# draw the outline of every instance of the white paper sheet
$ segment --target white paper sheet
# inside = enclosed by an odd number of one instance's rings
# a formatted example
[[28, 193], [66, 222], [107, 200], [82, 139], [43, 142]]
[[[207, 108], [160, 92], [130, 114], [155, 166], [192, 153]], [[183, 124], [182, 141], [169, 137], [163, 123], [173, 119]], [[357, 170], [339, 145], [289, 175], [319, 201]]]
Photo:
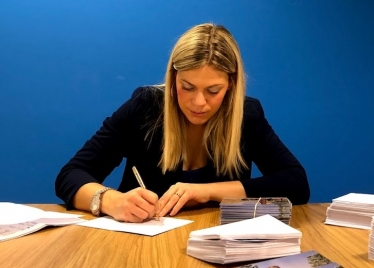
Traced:
[[[82, 215], [73, 214], [57, 212], [49, 211], [44, 211], [40, 209], [25, 205], [8, 202], [0, 202], [0, 225], [9, 225], [34, 221], [41, 219], [55, 219], [54, 223], [65, 222], [58, 219], [63, 219], [78, 218], [82, 216]], [[49, 220], [49, 224], [51, 221]]]
[[45, 212], [43, 210], [36, 208], [19, 204], [12, 203], [8, 202], [0, 202], [0, 225], [5, 225], [14, 224], [36, 220], [42, 217]]
[[140, 223], [119, 222], [108, 216], [103, 217], [87, 221], [77, 224], [77, 225], [107, 230], [126, 232], [146, 235], [148, 236], [152, 236], [174, 229], [188, 224], [194, 221], [187, 220], [165, 217], [161, 218], [160, 221], [152, 220]]
[[79, 218], [83, 215], [72, 214], [56, 212], [44, 211], [40, 209], [24, 205], [7, 202], [0, 202], [0, 242], [16, 238], [30, 234], [39, 230], [47, 226], [62, 226], [74, 224], [85, 220]]

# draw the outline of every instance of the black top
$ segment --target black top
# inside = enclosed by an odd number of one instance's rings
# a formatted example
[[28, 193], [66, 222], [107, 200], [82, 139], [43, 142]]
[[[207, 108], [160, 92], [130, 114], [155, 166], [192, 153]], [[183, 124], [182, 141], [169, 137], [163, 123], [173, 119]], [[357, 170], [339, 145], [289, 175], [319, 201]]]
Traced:
[[[139, 87], [134, 92], [131, 98], [109, 117], [105, 119], [102, 126], [96, 133], [76, 154], [61, 170], [57, 177], [55, 184], [56, 195], [66, 203], [68, 208], [72, 208], [72, 199], [79, 188], [88, 182], [97, 182], [102, 183], [109, 174], [126, 158], [126, 167], [118, 191], [126, 192], [139, 186], [131, 168], [136, 166], [147, 188], [161, 197], [170, 186], [178, 182], [204, 183], [226, 181], [231, 181], [228, 175], [217, 176], [212, 162], [208, 160], [208, 165], [202, 169], [188, 172], [182, 171], [182, 165], [175, 171], [168, 171], [164, 175], [158, 165], [161, 156], [162, 134], [162, 126], [158, 126], [151, 136], [152, 140], [143, 141], [149, 127], [153, 126], [162, 111], [164, 91], [153, 87]], [[261, 104], [257, 99], [246, 97], [244, 105], [244, 113], [241, 144], [242, 155], [250, 169], [242, 172], [239, 179], [242, 183], [248, 197], [288, 197], [294, 205], [308, 202], [310, 195], [309, 186], [304, 168], [276, 135], [266, 119]], [[251, 168], [252, 162], [256, 164], [263, 176], [256, 178], [251, 178]]]
[[204, 175], [206, 171], [207, 173], [208, 168], [206, 165], [205, 167], [199, 168], [195, 170], [182, 171], [180, 182], [189, 183], [205, 183], [205, 177]]

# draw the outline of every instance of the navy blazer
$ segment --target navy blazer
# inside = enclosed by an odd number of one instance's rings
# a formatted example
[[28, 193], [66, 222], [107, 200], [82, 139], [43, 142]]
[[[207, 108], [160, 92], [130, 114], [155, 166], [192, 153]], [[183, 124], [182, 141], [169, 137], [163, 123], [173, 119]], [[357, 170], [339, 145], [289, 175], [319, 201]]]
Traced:
[[[161, 157], [163, 130], [160, 124], [149, 138], [145, 140], [146, 133], [155, 123], [162, 111], [164, 92], [156, 87], [137, 87], [130, 99], [109, 117], [105, 119], [101, 127], [84, 145], [67, 164], [63, 166], [57, 177], [55, 184], [56, 195], [64, 201], [68, 208], [72, 208], [73, 197], [80, 187], [89, 182], [103, 183], [106, 177], [126, 158], [126, 165], [118, 191], [126, 192], [139, 186], [131, 168], [136, 166], [147, 188], [161, 197], [171, 185], [186, 180], [181, 171], [182, 164], [176, 171], [169, 171], [163, 174], [158, 164]], [[245, 97], [241, 146], [242, 155], [250, 169], [243, 171], [237, 179], [241, 181], [248, 197], [288, 197], [294, 205], [307, 203], [310, 196], [309, 186], [305, 170], [295, 157], [282, 142], [272, 129], [265, 117], [263, 109], [259, 101], [250, 97]], [[226, 181], [230, 181], [228, 175], [217, 175], [212, 162], [209, 162], [198, 182], [203, 183]], [[256, 164], [263, 176], [256, 178], [251, 178], [251, 171], [252, 163]]]

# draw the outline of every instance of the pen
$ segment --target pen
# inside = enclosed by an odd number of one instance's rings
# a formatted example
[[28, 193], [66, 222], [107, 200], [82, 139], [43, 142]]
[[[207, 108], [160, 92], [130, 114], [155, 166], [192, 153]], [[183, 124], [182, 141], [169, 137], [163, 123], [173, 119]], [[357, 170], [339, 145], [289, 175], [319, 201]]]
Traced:
[[[135, 176], [140, 186], [141, 187], [145, 189], [146, 189], [145, 185], [138, 171], [134, 165], [132, 168], [132, 169]], [[156, 220], [158, 221], [159, 219], [159, 217], [157, 213], [156, 212], [155, 219]]]
[[135, 176], [140, 186], [141, 187], [145, 189], [146, 189], [146, 188], [140, 175], [138, 171], [134, 165], [132, 168], [132, 169]]

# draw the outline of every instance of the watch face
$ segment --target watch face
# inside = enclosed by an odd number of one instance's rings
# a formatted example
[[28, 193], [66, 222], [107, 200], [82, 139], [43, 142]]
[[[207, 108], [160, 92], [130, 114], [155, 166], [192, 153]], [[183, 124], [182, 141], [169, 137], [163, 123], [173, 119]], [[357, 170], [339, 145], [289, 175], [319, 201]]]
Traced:
[[98, 205], [100, 204], [99, 195], [95, 195], [91, 202], [90, 208], [92, 213], [95, 215], [96, 215], [99, 210], [100, 206]]
[[105, 187], [95, 193], [91, 201], [90, 205], [90, 209], [93, 214], [97, 216], [101, 215], [100, 214], [100, 210], [101, 202], [100, 197], [101, 199], [101, 194], [112, 188]]
[[92, 206], [92, 210], [95, 211], [98, 209], [98, 205], [97, 204], [93, 204]]

